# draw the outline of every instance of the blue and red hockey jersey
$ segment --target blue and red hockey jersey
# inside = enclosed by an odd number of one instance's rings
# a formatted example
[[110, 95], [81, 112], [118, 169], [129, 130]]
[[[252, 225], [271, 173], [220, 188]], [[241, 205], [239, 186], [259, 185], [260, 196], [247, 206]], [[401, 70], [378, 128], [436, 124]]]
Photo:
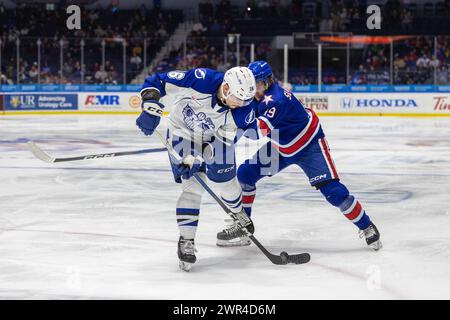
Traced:
[[256, 123], [259, 135], [266, 136], [271, 139], [271, 141], [280, 154], [286, 157], [290, 157], [298, 153], [302, 150], [312, 141], [323, 137], [324, 136], [319, 119], [313, 111], [305, 107], [296, 99], [294, 95], [277, 84], [273, 84], [265, 93], [264, 98], [258, 103], [256, 112], [257, 118]]

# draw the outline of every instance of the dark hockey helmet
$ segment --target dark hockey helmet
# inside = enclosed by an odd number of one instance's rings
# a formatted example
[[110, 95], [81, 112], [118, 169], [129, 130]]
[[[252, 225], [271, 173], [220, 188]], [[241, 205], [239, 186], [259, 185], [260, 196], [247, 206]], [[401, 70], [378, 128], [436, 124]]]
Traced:
[[270, 65], [265, 61], [254, 61], [248, 65], [248, 67], [252, 72], [255, 78], [255, 81], [258, 82], [260, 81], [267, 82], [268, 78], [273, 75]]

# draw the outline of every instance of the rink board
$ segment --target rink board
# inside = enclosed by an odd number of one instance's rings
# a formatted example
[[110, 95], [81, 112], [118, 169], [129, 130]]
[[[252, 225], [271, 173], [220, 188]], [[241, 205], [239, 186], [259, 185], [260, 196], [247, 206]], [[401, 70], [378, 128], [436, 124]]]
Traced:
[[[444, 92], [405, 92], [401, 93], [393, 92], [366, 92], [362, 93], [344, 92], [330, 92], [326, 93], [306, 92], [296, 92], [295, 95], [305, 106], [314, 110], [321, 115], [367, 116], [374, 115], [401, 116], [450, 116], [450, 93]], [[64, 113], [91, 114], [134, 114], [140, 111], [140, 98], [138, 92], [93, 92], [69, 92], [65, 91], [53, 92], [23, 92], [6, 92], [0, 95], [0, 109], [3, 114], [60, 114]], [[167, 104], [167, 111], [170, 112], [170, 104]]]

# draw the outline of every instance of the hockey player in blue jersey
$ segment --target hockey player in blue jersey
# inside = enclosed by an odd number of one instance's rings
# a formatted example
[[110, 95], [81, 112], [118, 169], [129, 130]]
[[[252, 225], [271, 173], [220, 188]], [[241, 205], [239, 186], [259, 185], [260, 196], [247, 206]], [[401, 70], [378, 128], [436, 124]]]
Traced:
[[[257, 61], [250, 64], [249, 68], [254, 74], [257, 85], [256, 97], [259, 101], [256, 110], [257, 119], [255, 126], [259, 136], [266, 136], [271, 140], [265, 145], [264, 152], [261, 152], [262, 148], [250, 159], [246, 160], [238, 169], [238, 179], [243, 189], [243, 205], [247, 215], [251, 215], [252, 206], [256, 193], [256, 183], [265, 176], [272, 176], [291, 165], [297, 165], [302, 169], [309, 179], [310, 184], [322, 193], [326, 200], [332, 205], [340, 209], [343, 215], [353, 223], [360, 231], [360, 235], [365, 238], [367, 244], [375, 250], [379, 250], [382, 246], [379, 232], [359, 202], [341, 182], [334, 163], [318, 117], [312, 110], [305, 108], [292, 94], [275, 83], [271, 68], [266, 61]], [[217, 234], [217, 246], [250, 245], [248, 237], [240, 237], [232, 232], [237, 228], [232, 222], [230, 227]], [[271, 163], [264, 164], [261, 159], [266, 151], [270, 152]], [[276, 168], [269, 168], [274, 162], [278, 163]]]
[[242, 206], [242, 190], [236, 176], [236, 165], [234, 155], [234, 143], [237, 130], [248, 126], [248, 115], [253, 109], [249, 104], [253, 102], [256, 89], [255, 79], [251, 71], [245, 67], [233, 67], [224, 74], [210, 69], [199, 68], [187, 71], [173, 71], [166, 73], [157, 73], [145, 79], [141, 92], [142, 112], [135, 122], [145, 135], [152, 135], [159, 123], [164, 110], [170, 107], [170, 113], [167, 134], [168, 141], [183, 160], [179, 162], [168, 153], [175, 181], [182, 184], [182, 191], [176, 203], [176, 216], [179, 229], [178, 255], [181, 269], [187, 272], [196, 261], [194, 241], [199, 218], [200, 206], [203, 187], [192, 177], [197, 171], [201, 178], [206, 180], [237, 217], [242, 218], [242, 225], [252, 232], [252, 225]]

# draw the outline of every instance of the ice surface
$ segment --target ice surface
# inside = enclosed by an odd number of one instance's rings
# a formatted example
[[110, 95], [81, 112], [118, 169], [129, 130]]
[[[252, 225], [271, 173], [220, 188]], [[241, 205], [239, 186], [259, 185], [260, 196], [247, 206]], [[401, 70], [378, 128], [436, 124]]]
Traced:
[[450, 118], [321, 117], [341, 179], [360, 200], [381, 232], [384, 248], [379, 252], [372, 252], [358, 236], [356, 228], [335, 208], [327, 204], [296, 167], [260, 182], [253, 214], [258, 237], [272, 252], [310, 252], [313, 260], [307, 265], [274, 266], [253, 246], [242, 248], [219, 248], [215, 246], [215, 234], [223, 227], [225, 215], [208, 195], [204, 196], [197, 237], [198, 261], [190, 273], [179, 271], [176, 252], [178, 234], [174, 213], [179, 186], [173, 183], [166, 154], [162, 153], [49, 165], [36, 159], [26, 148], [26, 141], [32, 140], [53, 156], [70, 156], [101, 152], [122, 151], [161, 146], [156, 137], [145, 137], [134, 125], [135, 116], [94, 115], [32, 116], [0, 116], [0, 298], [48, 298], [243, 299], [310, 299], [314, 298], [367, 299], [450, 298]]

